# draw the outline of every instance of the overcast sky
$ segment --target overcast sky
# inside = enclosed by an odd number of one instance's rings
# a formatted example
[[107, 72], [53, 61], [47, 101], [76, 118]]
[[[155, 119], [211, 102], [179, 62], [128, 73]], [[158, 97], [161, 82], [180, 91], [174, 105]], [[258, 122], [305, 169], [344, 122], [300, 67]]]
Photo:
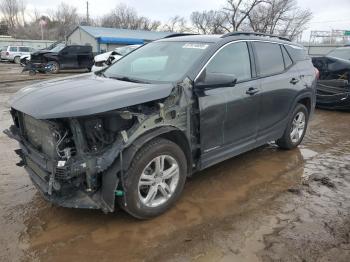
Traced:
[[[215, 9], [222, 7], [226, 0], [126, 0], [122, 1], [108, 0], [89, 0], [90, 9], [90, 13], [92, 17], [100, 16], [108, 12], [119, 3], [124, 3], [131, 7], [133, 7], [137, 10], [138, 14], [157, 20], [166, 21], [170, 17], [177, 15], [183, 16], [188, 18], [192, 11], [197, 11]], [[313, 18], [309, 26], [309, 30], [329, 30], [333, 29], [346, 30], [350, 30], [350, 0], [298, 0], [299, 5], [304, 8], [308, 8], [314, 13]], [[28, 9], [37, 9], [44, 12], [48, 9], [53, 9], [60, 1], [36, 0], [26, 0]], [[63, 2], [76, 6], [81, 14], [86, 14], [86, 0], [63, 0]]]

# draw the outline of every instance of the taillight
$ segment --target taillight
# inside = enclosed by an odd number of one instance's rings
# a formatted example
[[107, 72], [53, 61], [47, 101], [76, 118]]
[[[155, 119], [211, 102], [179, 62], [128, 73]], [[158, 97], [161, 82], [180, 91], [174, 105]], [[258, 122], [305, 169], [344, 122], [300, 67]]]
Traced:
[[320, 73], [318, 69], [317, 68], [313, 68], [315, 69], [316, 77], [316, 78], [318, 81], [320, 77]]

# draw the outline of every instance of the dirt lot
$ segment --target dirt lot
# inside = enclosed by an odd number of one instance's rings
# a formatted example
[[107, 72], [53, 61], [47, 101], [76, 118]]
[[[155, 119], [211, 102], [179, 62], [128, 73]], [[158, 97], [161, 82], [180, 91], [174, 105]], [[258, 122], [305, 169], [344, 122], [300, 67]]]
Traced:
[[[44, 201], [34, 187], [23, 169], [14, 164], [19, 160], [12, 150], [18, 148], [16, 142], [9, 140], [4, 134], [0, 133], [0, 261], [350, 261], [350, 113], [331, 112], [318, 110], [310, 124], [309, 130], [302, 146], [292, 151], [280, 151], [274, 144], [268, 145], [217, 165], [195, 175], [186, 185], [183, 196], [171, 210], [162, 216], [149, 221], [138, 221], [122, 212], [106, 215], [99, 211], [75, 210], [56, 207]], [[4, 81], [19, 79], [17, 65], [0, 64], [0, 131], [10, 126], [7, 102], [10, 96], [21, 87], [34, 81], [18, 82]]]

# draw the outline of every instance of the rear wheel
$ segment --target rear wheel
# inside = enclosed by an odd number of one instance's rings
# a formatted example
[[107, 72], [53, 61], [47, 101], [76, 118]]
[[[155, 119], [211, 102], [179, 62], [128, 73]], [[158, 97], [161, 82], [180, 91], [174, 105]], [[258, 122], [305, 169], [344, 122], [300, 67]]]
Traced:
[[119, 202], [123, 209], [133, 216], [140, 219], [147, 219], [164, 213], [179, 197], [183, 189], [187, 174], [187, 161], [184, 153], [180, 147], [171, 141], [161, 138], [157, 138], [144, 146], [136, 154], [126, 175], [125, 182], [125, 198], [119, 198]]
[[20, 64], [20, 57], [18, 56], [17, 55], [14, 59], [14, 63], [19, 64]]
[[286, 129], [282, 137], [276, 141], [276, 144], [280, 147], [284, 149], [292, 149], [298, 146], [302, 141], [306, 132], [308, 122], [309, 114], [307, 108], [302, 104], [298, 104], [295, 108], [292, 115], [292, 118], [290, 119]]

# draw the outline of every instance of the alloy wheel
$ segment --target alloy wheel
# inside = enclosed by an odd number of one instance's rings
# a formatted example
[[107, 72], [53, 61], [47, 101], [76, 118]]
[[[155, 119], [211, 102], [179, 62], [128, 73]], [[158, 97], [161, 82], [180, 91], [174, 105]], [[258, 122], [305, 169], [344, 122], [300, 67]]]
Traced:
[[291, 131], [290, 136], [292, 143], [298, 143], [302, 137], [303, 134], [305, 129], [306, 122], [306, 118], [304, 112], [298, 112], [295, 116], [292, 123]]
[[179, 165], [173, 157], [169, 155], [160, 155], [155, 158], [148, 163], [142, 173], [139, 180], [138, 187], [138, 191], [139, 197], [141, 201], [145, 206], [150, 207], [157, 207], [163, 204], [169, 200], [173, 195], [177, 187], [179, 180], [180, 173], [179, 169]]

